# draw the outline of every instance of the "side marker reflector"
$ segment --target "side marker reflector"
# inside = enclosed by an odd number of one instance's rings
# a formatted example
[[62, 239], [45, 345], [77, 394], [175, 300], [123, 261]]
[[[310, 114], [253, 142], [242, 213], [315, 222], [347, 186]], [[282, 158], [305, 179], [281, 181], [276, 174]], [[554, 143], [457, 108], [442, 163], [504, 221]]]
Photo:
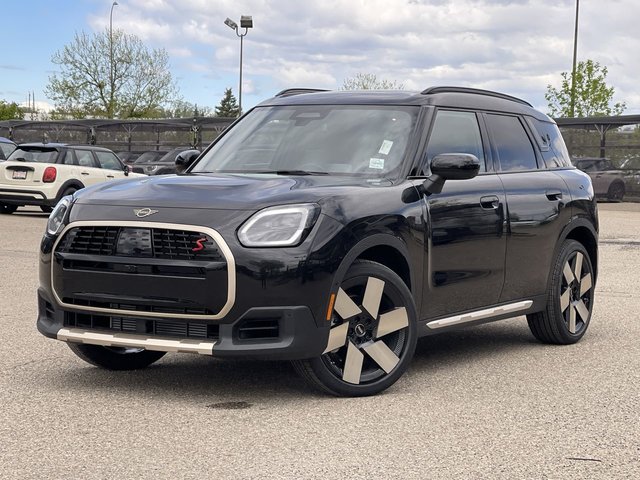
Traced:
[[329, 321], [330, 321], [332, 316], [336, 295], [331, 293], [330, 300], [327, 312], [326, 320]]

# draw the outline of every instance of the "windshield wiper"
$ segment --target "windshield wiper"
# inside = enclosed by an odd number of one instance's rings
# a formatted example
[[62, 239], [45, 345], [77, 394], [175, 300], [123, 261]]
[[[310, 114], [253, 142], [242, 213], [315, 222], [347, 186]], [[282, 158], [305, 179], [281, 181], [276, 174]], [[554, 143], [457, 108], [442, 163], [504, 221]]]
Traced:
[[264, 174], [287, 175], [329, 175], [329, 172], [300, 170], [290, 169], [292, 170], [227, 170], [209, 171], [205, 171], [189, 172], [192, 173], [228, 173], [251, 174]]

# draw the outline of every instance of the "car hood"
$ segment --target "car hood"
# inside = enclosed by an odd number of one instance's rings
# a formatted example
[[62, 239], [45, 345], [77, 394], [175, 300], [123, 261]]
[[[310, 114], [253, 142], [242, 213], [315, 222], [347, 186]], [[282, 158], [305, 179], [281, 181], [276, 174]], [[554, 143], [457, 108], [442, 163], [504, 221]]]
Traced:
[[357, 177], [323, 176], [296, 176], [232, 174], [221, 175], [209, 174], [197, 175], [172, 175], [134, 179], [105, 183], [77, 192], [77, 203], [85, 205], [104, 205], [141, 207], [170, 207], [194, 209], [241, 210], [255, 210], [274, 205], [294, 203], [320, 202], [325, 198], [353, 194], [355, 189], [368, 189], [390, 185], [390, 181], [377, 179], [365, 179]]

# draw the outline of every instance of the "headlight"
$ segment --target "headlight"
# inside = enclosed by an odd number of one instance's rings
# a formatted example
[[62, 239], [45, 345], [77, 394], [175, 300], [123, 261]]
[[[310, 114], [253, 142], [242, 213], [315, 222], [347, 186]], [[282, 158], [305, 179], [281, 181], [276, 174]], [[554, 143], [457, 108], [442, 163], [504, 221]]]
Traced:
[[267, 208], [256, 213], [238, 230], [238, 238], [243, 245], [249, 247], [276, 247], [297, 245], [301, 241], [303, 236], [314, 224], [320, 207], [314, 204], [302, 204], [271, 207]]
[[69, 195], [62, 198], [58, 203], [50, 215], [47, 224], [47, 233], [52, 236], [58, 235], [61, 232], [65, 225], [65, 221], [72, 202], [72, 196]]

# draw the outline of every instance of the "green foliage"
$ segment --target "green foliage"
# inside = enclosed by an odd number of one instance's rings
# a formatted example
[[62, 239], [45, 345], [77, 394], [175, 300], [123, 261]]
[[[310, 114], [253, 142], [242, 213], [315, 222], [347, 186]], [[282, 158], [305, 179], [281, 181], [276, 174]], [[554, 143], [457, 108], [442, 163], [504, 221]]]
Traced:
[[575, 103], [573, 116], [571, 110], [571, 92], [572, 76], [570, 72], [562, 72], [562, 86], [558, 89], [549, 84], [544, 98], [548, 101], [549, 112], [552, 117], [584, 117], [620, 115], [626, 108], [626, 103], [620, 102], [613, 104], [614, 87], [608, 87], [605, 80], [608, 73], [607, 67], [591, 60], [578, 62], [575, 75]]
[[173, 103], [171, 108], [167, 110], [168, 117], [173, 118], [185, 118], [203, 116], [212, 116], [213, 112], [212, 108], [205, 106], [201, 106], [182, 100], [177, 100]]
[[227, 88], [221, 101], [219, 105], [215, 107], [215, 112], [216, 116], [221, 117], [237, 117], [241, 114], [235, 97], [232, 93], [232, 88]]
[[19, 107], [17, 103], [13, 102], [10, 103], [0, 99], [0, 120], [24, 119], [24, 114], [23, 110]]
[[45, 93], [56, 103], [56, 111], [62, 115], [74, 118], [96, 117], [117, 118], [154, 118], [161, 114], [163, 107], [170, 104], [176, 96], [176, 86], [169, 69], [168, 53], [163, 49], [149, 50], [138, 37], [119, 30], [113, 32], [113, 41], [112, 46], [108, 29], [102, 32], [90, 35], [86, 33], [76, 33], [74, 40], [52, 55], [52, 62], [60, 67], [60, 72], [51, 75]]
[[393, 81], [382, 79], [378, 79], [376, 75], [371, 73], [357, 73], [355, 76], [344, 79], [343, 83], [342, 90], [391, 90], [393, 89], [400, 90], [404, 89], [404, 84], [398, 82], [394, 80]]

